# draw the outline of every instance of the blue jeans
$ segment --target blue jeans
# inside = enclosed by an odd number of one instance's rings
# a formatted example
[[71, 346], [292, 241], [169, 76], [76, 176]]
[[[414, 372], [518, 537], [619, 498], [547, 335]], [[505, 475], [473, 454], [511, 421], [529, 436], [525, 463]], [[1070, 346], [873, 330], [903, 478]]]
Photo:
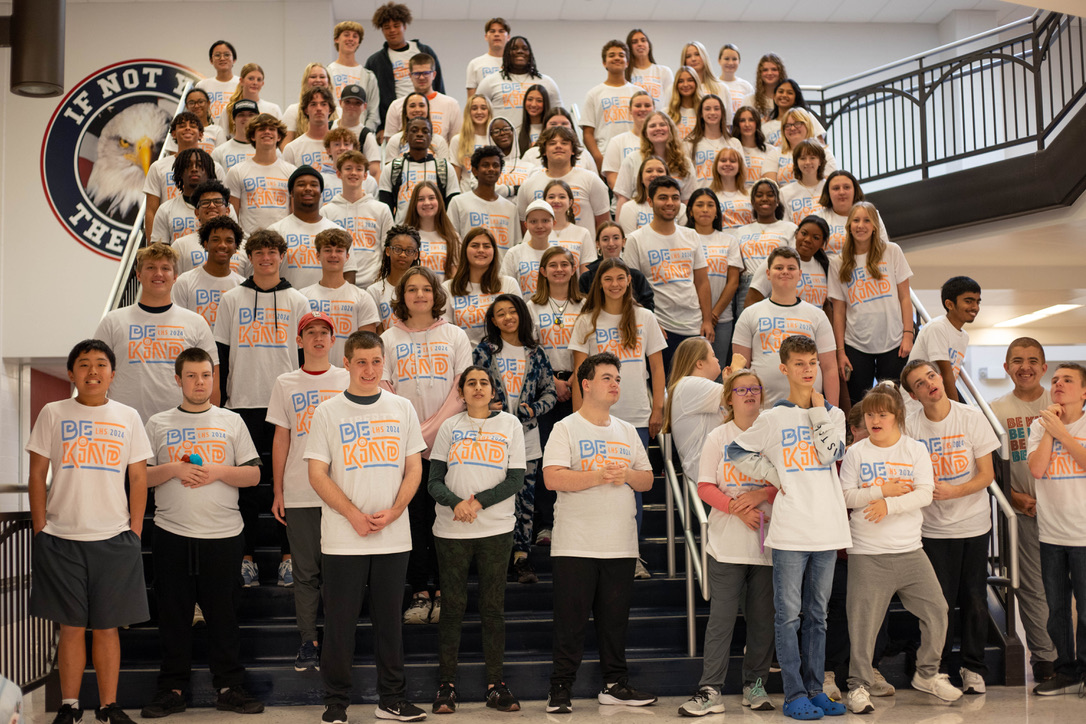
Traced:
[[718, 322], [715, 328], [715, 338], [711, 345], [715, 353], [722, 368], [727, 366], [730, 361], [729, 353], [731, 346], [734, 324], [734, 320], [730, 320], [726, 322]]
[[[812, 697], [823, 691], [827, 608], [833, 582], [836, 554], [834, 550], [812, 552], [772, 550], [773, 571], [776, 647], [785, 693], [785, 702], [789, 703], [803, 696]], [[802, 612], [802, 653], [800, 649], [799, 637]]]
[[[1040, 553], [1042, 580], [1049, 610], [1047, 630], [1057, 652], [1055, 671], [1074, 677], [1086, 675], [1086, 546], [1062, 546], [1040, 542]], [[1078, 604], [1078, 632], [1074, 633], [1071, 616], [1071, 602], [1072, 592]]]

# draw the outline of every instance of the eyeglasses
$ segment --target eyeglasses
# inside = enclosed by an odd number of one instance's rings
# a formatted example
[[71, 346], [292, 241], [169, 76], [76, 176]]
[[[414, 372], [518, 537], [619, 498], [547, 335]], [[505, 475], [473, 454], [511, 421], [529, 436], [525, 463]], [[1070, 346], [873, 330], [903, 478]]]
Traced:
[[508, 126], [493, 126], [490, 131], [491, 135], [506, 134], [513, 134], [513, 129]]
[[207, 209], [208, 208], [216, 208], [225, 207], [227, 202], [219, 197], [215, 199], [202, 199], [197, 204], [197, 208]]
[[220, 52], [212, 55], [212, 59], [233, 59], [233, 55], [228, 52]]
[[410, 73], [411, 76], [417, 79], [421, 80], [427, 78], [435, 73], [435, 71], [431, 70], [429, 71], [415, 71]]
[[756, 386], [742, 387], [734, 387], [733, 392], [741, 396], [760, 394], [764, 387], [755, 385]]
[[787, 130], [793, 130], [806, 129], [806, 124], [799, 122], [793, 122], [784, 124], [783, 128]]
[[408, 248], [396, 246], [390, 246], [389, 251], [395, 255], [408, 257], [418, 255], [418, 250], [414, 248]]

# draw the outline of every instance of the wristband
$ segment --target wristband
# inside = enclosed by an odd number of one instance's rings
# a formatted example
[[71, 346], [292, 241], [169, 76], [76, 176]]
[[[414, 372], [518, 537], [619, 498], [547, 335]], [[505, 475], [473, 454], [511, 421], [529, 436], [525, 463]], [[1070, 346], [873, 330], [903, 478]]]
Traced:
[[907, 333], [911, 334], [915, 336], [915, 331], [911, 329], [906, 329], [908, 330], [903, 330], [903, 333]]

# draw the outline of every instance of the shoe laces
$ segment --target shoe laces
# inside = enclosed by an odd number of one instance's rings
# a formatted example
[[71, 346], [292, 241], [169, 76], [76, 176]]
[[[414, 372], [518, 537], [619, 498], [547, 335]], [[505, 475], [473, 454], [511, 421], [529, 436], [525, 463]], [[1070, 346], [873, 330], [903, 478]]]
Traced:
[[760, 677], [751, 685], [749, 693], [750, 696], [766, 696], [763, 682]]
[[696, 692], [692, 699], [699, 704], [708, 702], [711, 698], [713, 693], [710, 689], [703, 687]]

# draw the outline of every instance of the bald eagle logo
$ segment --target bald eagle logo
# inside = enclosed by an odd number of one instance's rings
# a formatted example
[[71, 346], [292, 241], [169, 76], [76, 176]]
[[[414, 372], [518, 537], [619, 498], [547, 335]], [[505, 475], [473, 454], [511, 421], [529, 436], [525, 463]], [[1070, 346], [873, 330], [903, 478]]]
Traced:
[[168, 135], [169, 125], [186, 84], [200, 78], [188, 68], [165, 61], [141, 60], [118, 63], [95, 72], [76, 85], [57, 107], [47, 127], [42, 145], [41, 170], [43, 188], [59, 224], [82, 245], [104, 256], [119, 259], [138, 213], [148, 170], [157, 158]]

